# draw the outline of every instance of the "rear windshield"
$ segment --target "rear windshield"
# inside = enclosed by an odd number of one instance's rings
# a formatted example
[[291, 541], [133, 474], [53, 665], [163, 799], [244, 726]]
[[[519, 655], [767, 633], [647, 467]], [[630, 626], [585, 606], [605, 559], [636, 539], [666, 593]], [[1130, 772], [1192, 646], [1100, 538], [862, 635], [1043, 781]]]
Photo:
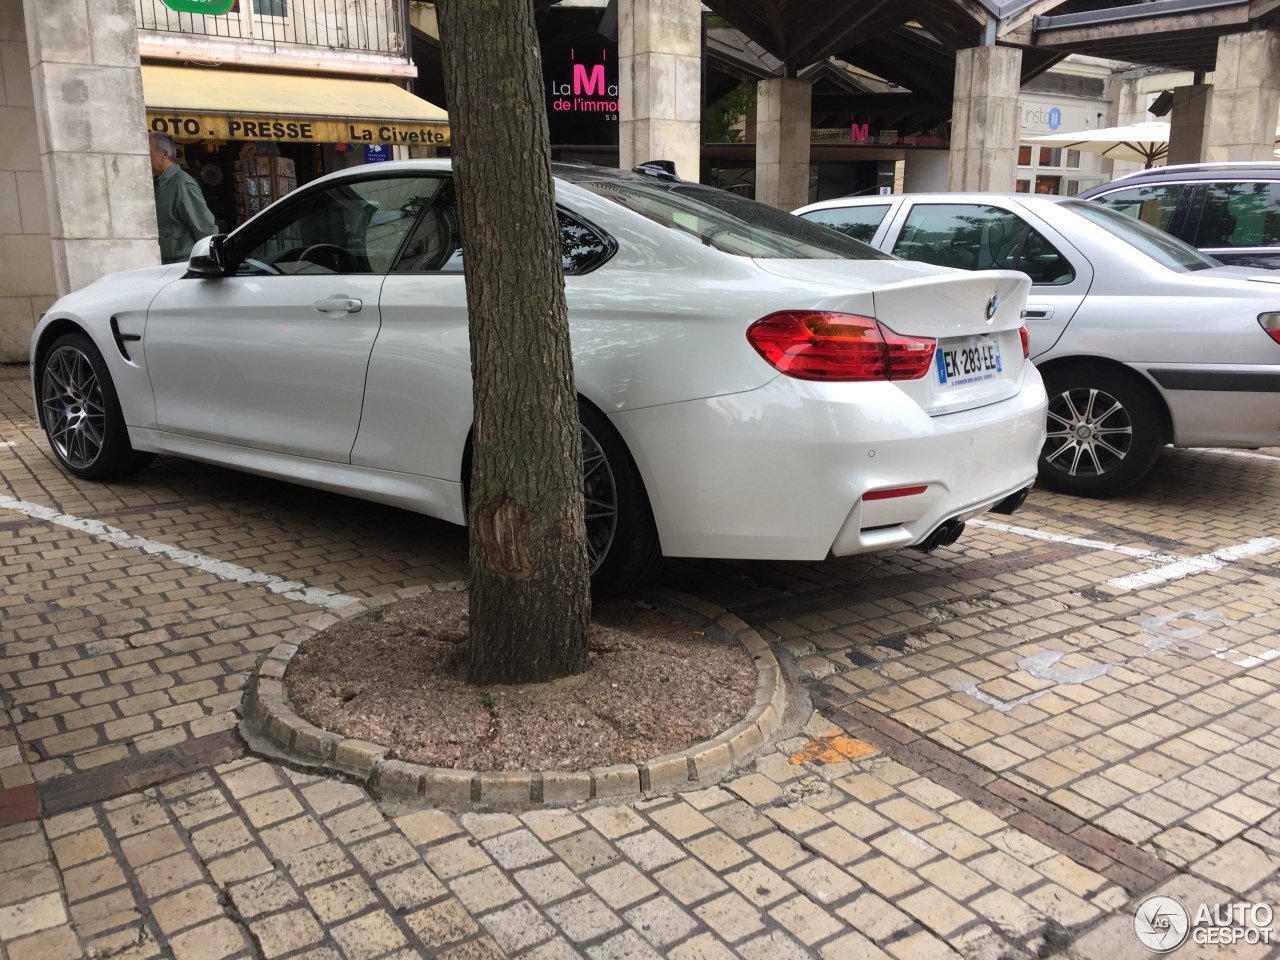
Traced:
[[806, 221], [757, 202], [711, 187], [685, 183], [647, 183], [630, 180], [578, 180], [576, 185], [616, 202], [664, 226], [691, 234], [707, 245], [730, 254], [760, 259], [894, 259], [867, 245], [826, 227]]
[[1218, 267], [1221, 263], [1201, 253], [1191, 246], [1151, 225], [1094, 202], [1084, 201], [1064, 201], [1062, 206], [1086, 218], [1168, 268], [1179, 271], [1193, 271]]

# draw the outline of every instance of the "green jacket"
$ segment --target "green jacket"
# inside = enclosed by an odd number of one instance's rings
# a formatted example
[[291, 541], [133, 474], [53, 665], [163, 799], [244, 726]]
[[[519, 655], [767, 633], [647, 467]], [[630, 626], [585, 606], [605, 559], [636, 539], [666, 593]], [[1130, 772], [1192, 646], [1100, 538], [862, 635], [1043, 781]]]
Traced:
[[213, 235], [216, 231], [215, 220], [204, 200], [201, 190], [194, 180], [175, 163], [155, 179], [155, 194], [161, 254], [163, 263], [185, 261], [197, 239]]

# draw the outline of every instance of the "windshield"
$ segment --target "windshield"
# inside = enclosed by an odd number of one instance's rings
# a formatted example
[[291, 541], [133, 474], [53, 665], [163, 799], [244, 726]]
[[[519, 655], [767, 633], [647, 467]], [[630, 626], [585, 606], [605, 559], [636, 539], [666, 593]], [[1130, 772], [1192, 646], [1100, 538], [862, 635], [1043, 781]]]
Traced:
[[691, 234], [707, 245], [730, 254], [761, 259], [895, 259], [861, 242], [821, 225], [811, 223], [765, 205], [716, 188], [686, 183], [648, 183], [632, 180], [577, 180], [579, 186], [616, 202], [667, 227]]
[[1207, 256], [1180, 240], [1144, 222], [1093, 202], [1081, 201], [1065, 201], [1062, 205], [1106, 230], [1168, 268], [1179, 271], [1195, 271], [1221, 266], [1221, 263]]

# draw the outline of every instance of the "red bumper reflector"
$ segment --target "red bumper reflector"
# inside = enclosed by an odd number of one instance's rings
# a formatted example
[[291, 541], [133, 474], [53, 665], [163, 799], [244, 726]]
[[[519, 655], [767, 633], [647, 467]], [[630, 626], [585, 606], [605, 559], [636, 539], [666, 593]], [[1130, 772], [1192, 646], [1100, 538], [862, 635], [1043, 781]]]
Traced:
[[922, 493], [927, 489], [927, 485], [916, 486], [873, 491], [864, 494], [862, 498], [864, 501], [889, 499], [915, 495]]

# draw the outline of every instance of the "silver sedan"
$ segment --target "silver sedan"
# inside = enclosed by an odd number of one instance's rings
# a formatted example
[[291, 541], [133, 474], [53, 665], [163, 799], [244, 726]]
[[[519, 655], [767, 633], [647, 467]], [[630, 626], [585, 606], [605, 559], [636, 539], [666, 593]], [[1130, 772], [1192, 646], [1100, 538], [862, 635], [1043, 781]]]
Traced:
[[1031, 358], [1042, 373], [1049, 396], [1047, 439], [1041, 455], [1039, 483], [1063, 492], [1101, 497], [1117, 492], [1147, 474], [1163, 445], [1255, 448], [1280, 442], [1280, 275], [1224, 266], [1158, 229], [1093, 203], [1065, 198], [1019, 194], [910, 194], [829, 200], [798, 209], [795, 215], [825, 225], [900, 257], [964, 270], [1017, 269], [1029, 275], [1033, 284], [1027, 308]]

